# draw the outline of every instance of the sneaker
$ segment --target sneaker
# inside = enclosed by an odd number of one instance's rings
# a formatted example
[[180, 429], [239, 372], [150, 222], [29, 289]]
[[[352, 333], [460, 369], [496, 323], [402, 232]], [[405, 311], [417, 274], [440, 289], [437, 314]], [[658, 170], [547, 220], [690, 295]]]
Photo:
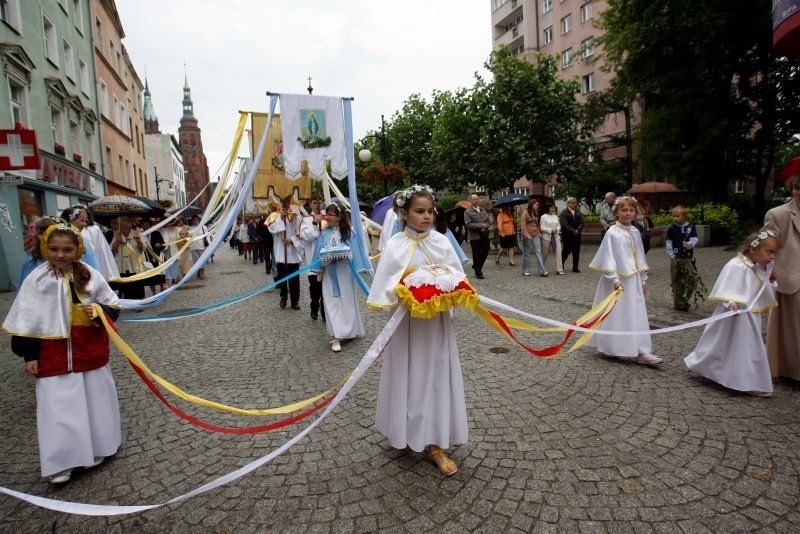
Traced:
[[529, 276], [532, 274], [528, 272], [526, 272], [522, 274], [524, 275], [522, 276]]
[[63, 484], [67, 482], [71, 479], [71, 474], [72, 470], [68, 469], [50, 477], [48, 481], [52, 484]]
[[334, 352], [338, 352], [341, 351], [341, 347], [340, 340], [336, 339], [335, 339], [331, 341], [331, 347]]
[[663, 359], [652, 354], [642, 354], [637, 356], [637, 357], [633, 359], [634, 362], [646, 365], [656, 365], [662, 363]]
[[772, 392], [764, 391], [749, 391], [748, 393], [751, 395], [759, 397], [768, 398], [772, 396], [773, 394]]
[[106, 458], [107, 457], [98, 456], [100, 457], [94, 457], [94, 459], [92, 463], [88, 465], [85, 466], [85, 468], [92, 468], [98, 466], [104, 462]]
[[565, 272], [563, 271], [558, 271], [557, 274], [560, 275], [565, 275]]
[[542, 277], [548, 277], [549, 275], [549, 273], [548, 272], [544, 272], [539, 275]]

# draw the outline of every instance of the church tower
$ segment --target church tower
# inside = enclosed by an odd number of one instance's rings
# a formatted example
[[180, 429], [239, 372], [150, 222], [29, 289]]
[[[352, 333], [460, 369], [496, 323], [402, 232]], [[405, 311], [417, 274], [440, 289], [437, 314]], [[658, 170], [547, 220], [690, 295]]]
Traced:
[[143, 106], [143, 117], [145, 130], [145, 134], [154, 134], [161, 133], [159, 127], [158, 119], [155, 113], [147, 79], [145, 79], [144, 101]]
[[178, 131], [179, 135], [179, 142], [183, 157], [184, 170], [185, 170], [187, 202], [192, 200], [203, 190], [203, 194], [194, 202], [198, 207], [206, 208], [210, 197], [210, 191], [206, 187], [209, 182], [209, 170], [203, 148], [200, 128], [197, 126], [198, 122], [193, 113], [193, 104], [191, 99], [188, 79], [185, 75], [185, 82], [183, 90], [183, 113]]

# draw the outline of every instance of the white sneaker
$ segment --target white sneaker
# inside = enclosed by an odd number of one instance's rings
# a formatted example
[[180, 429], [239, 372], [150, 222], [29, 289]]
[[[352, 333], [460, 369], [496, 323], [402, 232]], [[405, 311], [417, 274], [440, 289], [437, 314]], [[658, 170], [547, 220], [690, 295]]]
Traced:
[[656, 365], [662, 363], [663, 359], [652, 354], [642, 354], [638, 356], [632, 360], [638, 363], [646, 365]]
[[52, 484], [63, 484], [67, 482], [71, 479], [71, 474], [72, 470], [68, 469], [50, 477], [48, 481]]
[[341, 351], [341, 347], [340, 340], [336, 339], [335, 339], [331, 341], [331, 347], [334, 352], [338, 352]]

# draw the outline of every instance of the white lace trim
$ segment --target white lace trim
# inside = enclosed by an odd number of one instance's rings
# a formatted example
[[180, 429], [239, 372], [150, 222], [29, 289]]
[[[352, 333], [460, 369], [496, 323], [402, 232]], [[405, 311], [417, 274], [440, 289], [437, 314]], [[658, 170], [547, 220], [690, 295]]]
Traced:
[[418, 268], [404, 278], [404, 284], [408, 287], [420, 287], [426, 285], [431, 285], [444, 292], [453, 292], [459, 284], [467, 278], [465, 274], [446, 264], [435, 264]]

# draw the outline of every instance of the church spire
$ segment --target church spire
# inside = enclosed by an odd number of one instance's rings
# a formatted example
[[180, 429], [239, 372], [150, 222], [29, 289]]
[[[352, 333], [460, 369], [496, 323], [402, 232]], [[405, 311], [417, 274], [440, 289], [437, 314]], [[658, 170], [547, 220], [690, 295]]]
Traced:
[[146, 134], [160, 133], [158, 119], [155, 113], [147, 78], [145, 78], [144, 100], [143, 105], [143, 117]]
[[191, 92], [188, 82], [188, 75], [186, 71], [186, 66], [184, 63], [185, 73], [185, 83], [183, 89], [183, 118], [193, 118], [193, 105], [190, 92]]

